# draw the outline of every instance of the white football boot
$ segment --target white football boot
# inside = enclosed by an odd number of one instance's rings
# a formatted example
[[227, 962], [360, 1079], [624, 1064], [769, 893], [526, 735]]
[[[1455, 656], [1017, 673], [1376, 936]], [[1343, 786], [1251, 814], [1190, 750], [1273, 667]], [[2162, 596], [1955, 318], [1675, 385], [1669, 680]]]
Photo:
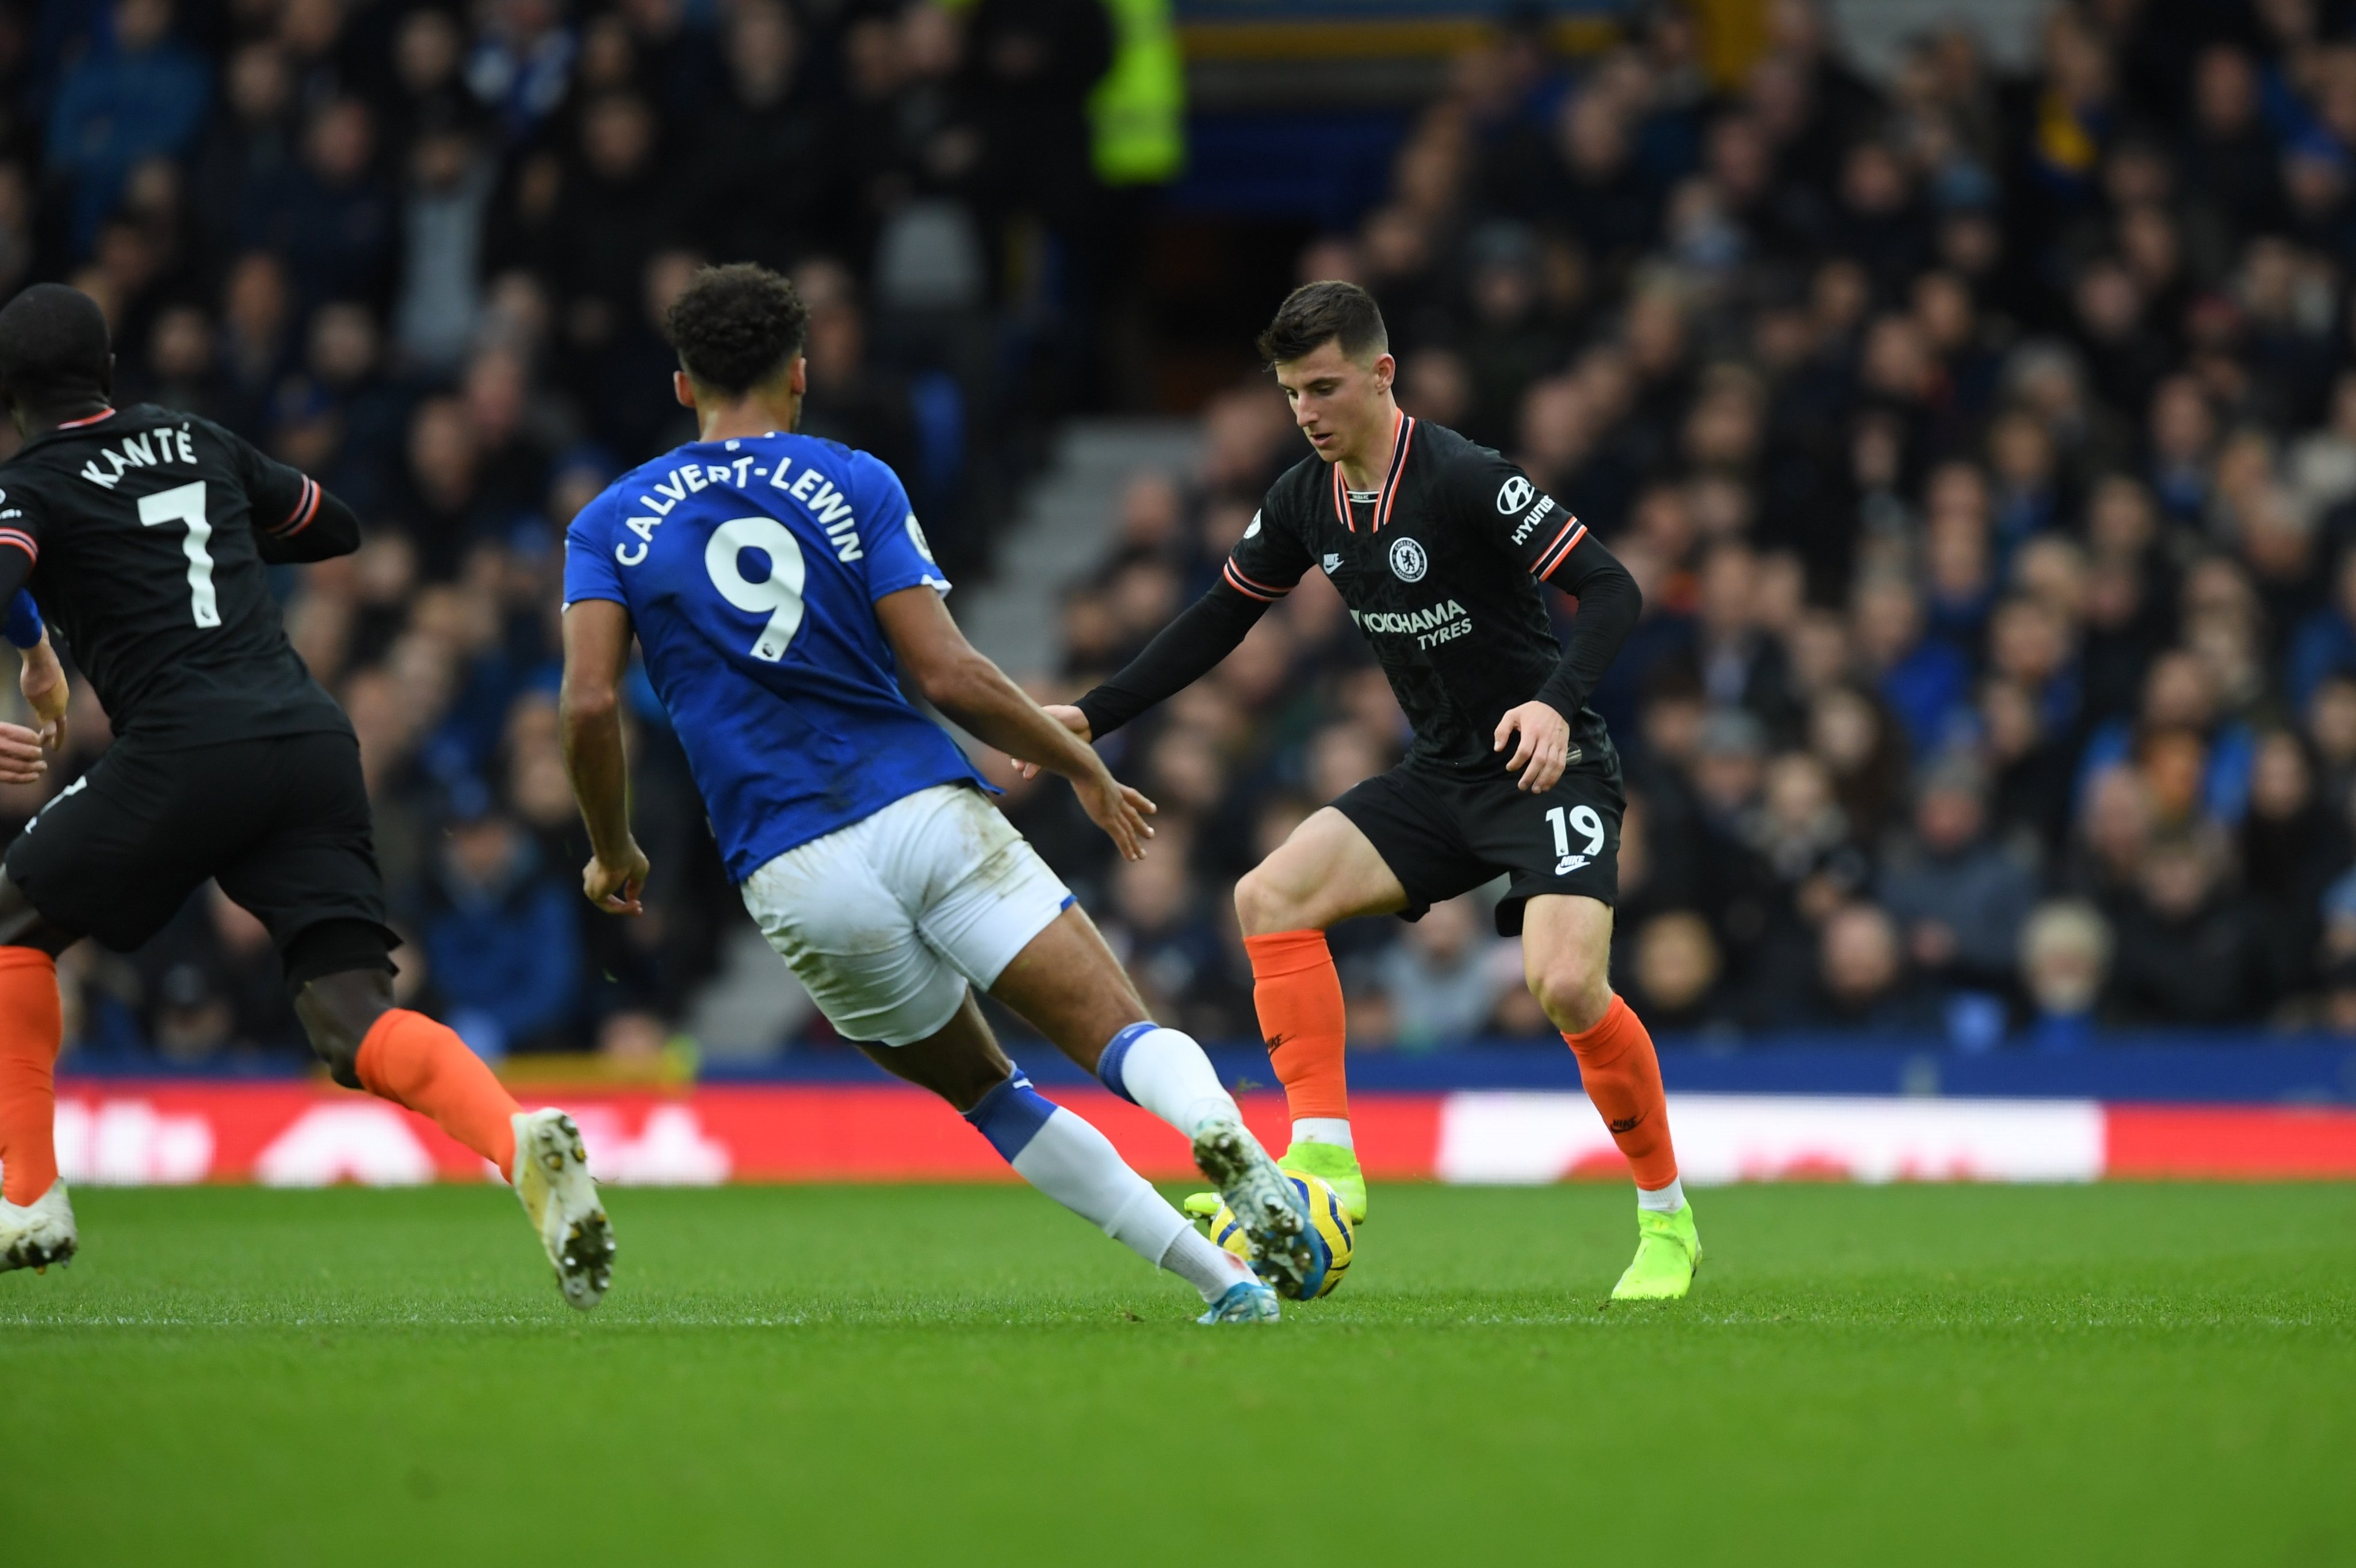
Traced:
[[68, 1265], [79, 1249], [76, 1224], [64, 1180], [60, 1177], [33, 1204], [23, 1207], [0, 1198], [0, 1273], [27, 1267], [43, 1273], [49, 1264]]
[[519, 1112], [511, 1119], [517, 1144], [512, 1185], [543, 1246], [568, 1304], [584, 1311], [596, 1306], [609, 1285], [616, 1242], [589, 1170], [582, 1137], [573, 1119], [559, 1109]]
[[1204, 1125], [1194, 1141], [1194, 1156], [1202, 1172], [1219, 1190], [1229, 1210], [1237, 1218], [1251, 1243], [1251, 1266], [1282, 1294], [1298, 1296], [1305, 1290], [1316, 1266], [1309, 1214], [1300, 1190], [1240, 1122], [1224, 1117]]

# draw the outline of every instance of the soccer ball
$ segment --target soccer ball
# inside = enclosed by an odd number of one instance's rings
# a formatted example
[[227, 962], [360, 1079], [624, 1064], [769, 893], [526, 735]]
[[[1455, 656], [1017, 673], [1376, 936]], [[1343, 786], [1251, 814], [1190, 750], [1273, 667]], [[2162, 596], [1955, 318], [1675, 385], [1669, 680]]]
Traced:
[[[1312, 1299], [1333, 1293], [1350, 1267], [1354, 1250], [1354, 1233], [1336, 1192], [1320, 1176], [1286, 1172], [1307, 1203], [1312, 1219], [1310, 1235], [1317, 1260], [1305, 1288], [1298, 1293], [1297, 1299]], [[1242, 1225], [1223, 1203], [1212, 1219], [1209, 1234], [1216, 1244], [1248, 1262], [1251, 1245]], [[1279, 1290], [1290, 1296], [1297, 1294], [1280, 1285]]]

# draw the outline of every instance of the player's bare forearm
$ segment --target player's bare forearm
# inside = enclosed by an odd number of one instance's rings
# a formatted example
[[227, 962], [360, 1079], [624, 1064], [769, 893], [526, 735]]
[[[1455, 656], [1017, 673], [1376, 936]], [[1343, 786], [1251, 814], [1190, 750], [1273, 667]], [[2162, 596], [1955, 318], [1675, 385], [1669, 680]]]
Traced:
[[567, 608], [564, 618], [564, 671], [559, 703], [560, 723], [569, 777], [591, 841], [594, 860], [584, 871], [584, 894], [601, 908], [616, 913], [639, 913], [638, 895], [648, 867], [629, 827], [627, 761], [620, 714], [620, 685], [630, 645], [630, 623], [625, 607], [605, 600], [584, 600]]
[[1039, 766], [1076, 782], [1092, 779], [1104, 766], [1087, 740], [1053, 717], [991, 662], [977, 653], [969, 666], [958, 669], [925, 692], [927, 700], [972, 736], [1011, 756]]
[[970, 647], [931, 587], [918, 586], [884, 596], [874, 603], [878, 622], [907, 679], [923, 697], [980, 740], [1015, 757], [1042, 766], [1070, 779], [1090, 818], [1111, 837], [1125, 858], [1139, 859], [1152, 831], [1143, 819], [1156, 808], [1138, 791], [1117, 782], [1087, 742], [1039, 706], [991, 660]]
[[878, 619], [904, 671], [923, 698], [982, 743], [1077, 781], [1101, 770], [1102, 763], [1086, 741], [1055, 720], [991, 661], [969, 645], [931, 588], [919, 587], [887, 596], [877, 603]]
[[627, 764], [617, 704], [610, 694], [584, 695], [568, 682], [561, 714], [565, 756], [573, 790], [594, 851], [601, 858], [618, 854], [632, 837], [628, 825]]
[[40, 739], [51, 751], [62, 750], [67, 739], [67, 711], [70, 700], [69, 682], [45, 628], [39, 642], [19, 650], [22, 660], [19, 687], [38, 722]]

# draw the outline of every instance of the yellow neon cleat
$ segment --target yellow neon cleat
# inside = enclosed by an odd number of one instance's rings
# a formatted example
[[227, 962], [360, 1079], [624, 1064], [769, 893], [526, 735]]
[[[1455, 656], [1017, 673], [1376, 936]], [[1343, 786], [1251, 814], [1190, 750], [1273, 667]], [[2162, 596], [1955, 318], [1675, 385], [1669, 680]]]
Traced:
[[1611, 1294], [1612, 1301], [1652, 1301], [1681, 1299], [1687, 1294], [1703, 1255], [1690, 1202], [1670, 1215], [1642, 1208], [1638, 1211], [1640, 1240], [1636, 1255]]

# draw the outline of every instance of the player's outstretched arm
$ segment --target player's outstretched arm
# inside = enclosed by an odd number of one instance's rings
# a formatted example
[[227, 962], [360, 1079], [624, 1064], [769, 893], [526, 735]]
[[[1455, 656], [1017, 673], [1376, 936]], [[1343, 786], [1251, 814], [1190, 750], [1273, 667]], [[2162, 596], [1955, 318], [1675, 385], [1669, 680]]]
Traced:
[[1075, 707], [1081, 722], [1074, 727], [1087, 739], [1100, 739], [1207, 673], [1238, 646], [1269, 607], [1269, 601], [1250, 598], [1221, 581], [1171, 622], [1123, 670], [1079, 699]]
[[628, 814], [627, 768], [620, 719], [620, 691], [633, 636], [627, 609], [618, 602], [591, 598], [573, 602], [563, 615], [563, 672], [560, 696], [560, 720], [569, 774], [592, 843], [593, 855], [584, 873], [584, 893], [606, 913], [642, 914], [641, 892], [650, 868], [631, 831]]
[[1157, 809], [1141, 792], [1118, 783], [1087, 742], [1039, 706], [993, 663], [969, 644], [934, 588], [921, 585], [886, 595], [874, 603], [878, 622], [908, 681], [926, 700], [982, 742], [1068, 778], [1091, 818], [1112, 838], [1125, 859], [1140, 859], [1153, 831], [1144, 819]]

